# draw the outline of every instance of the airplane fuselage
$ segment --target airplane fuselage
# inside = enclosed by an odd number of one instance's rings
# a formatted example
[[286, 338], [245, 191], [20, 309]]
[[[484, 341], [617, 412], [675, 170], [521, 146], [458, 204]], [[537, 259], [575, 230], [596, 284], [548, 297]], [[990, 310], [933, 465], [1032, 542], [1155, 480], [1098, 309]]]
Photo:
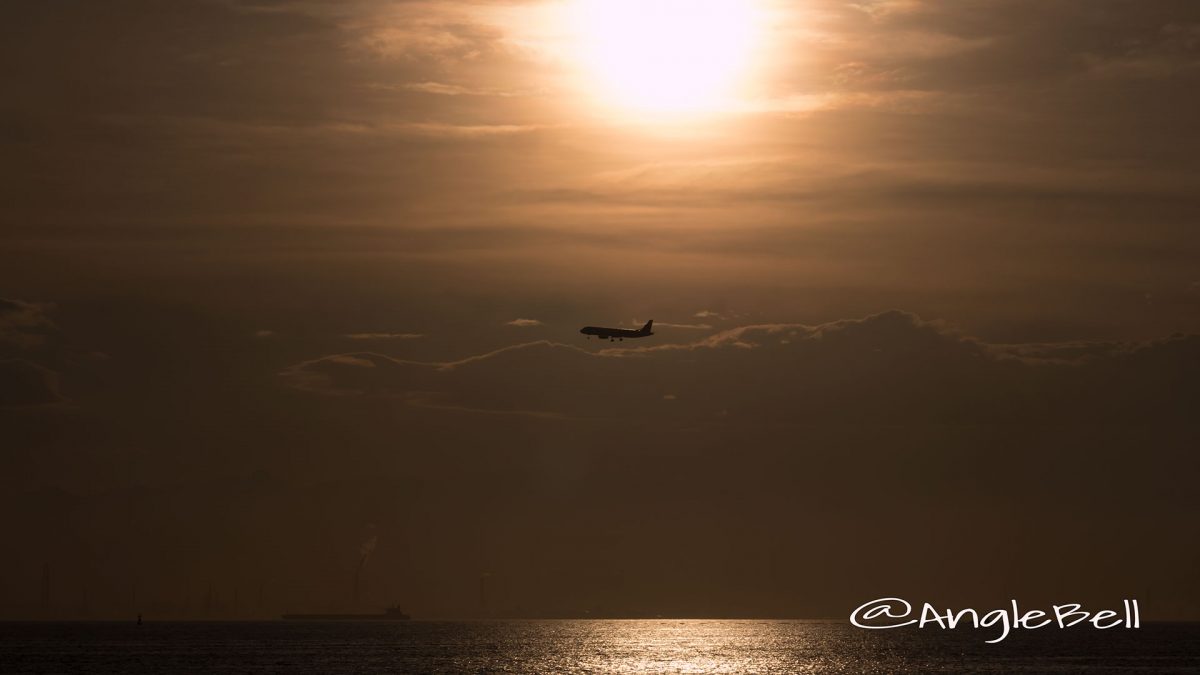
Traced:
[[595, 336], [601, 339], [615, 340], [617, 339], [622, 340], [626, 338], [632, 339], [646, 337], [654, 335], [652, 328], [653, 321], [649, 321], [642, 329], [629, 329], [588, 326], [581, 329], [579, 333], [589, 336]]

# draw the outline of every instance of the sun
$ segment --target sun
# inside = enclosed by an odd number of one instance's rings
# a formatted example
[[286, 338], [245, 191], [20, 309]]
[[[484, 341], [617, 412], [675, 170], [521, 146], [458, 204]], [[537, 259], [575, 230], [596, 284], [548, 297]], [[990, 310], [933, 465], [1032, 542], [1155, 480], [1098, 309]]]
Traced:
[[587, 86], [609, 105], [650, 112], [701, 112], [721, 110], [732, 106], [749, 67], [758, 32], [755, 4], [752, 0], [575, 0], [572, 7], [577, 44], [572, 45], [588, 78]]

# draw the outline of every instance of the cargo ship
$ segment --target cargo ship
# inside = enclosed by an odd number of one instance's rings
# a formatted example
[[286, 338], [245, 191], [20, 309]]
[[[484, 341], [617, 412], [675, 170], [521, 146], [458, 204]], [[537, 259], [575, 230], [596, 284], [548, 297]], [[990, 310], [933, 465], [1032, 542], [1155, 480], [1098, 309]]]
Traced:
[[369, 614], [282, 614], [282, 620], [297, 621], [405, 621], [412, 618], [398, 606], [393, 606], [381, 613]]

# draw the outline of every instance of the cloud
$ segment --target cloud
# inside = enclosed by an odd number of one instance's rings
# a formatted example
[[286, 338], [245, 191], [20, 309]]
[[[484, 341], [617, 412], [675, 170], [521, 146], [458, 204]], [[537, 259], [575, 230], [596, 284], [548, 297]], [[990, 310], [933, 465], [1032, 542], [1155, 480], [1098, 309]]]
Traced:
[[905, 0], [900, 2], [844, 3], [825, 1], [813, 29], [833, 39], [814, 45], [818, 59], [832, 65], [840, 86], [856, 89], [893, 90], [911, 89], [948, 91], [1003, 86], [1018, 86], [1045, 80], [1087, 77], [1099, 70], [1135, 77], [1167, 77], [1178, 70], [1196, 66], [1195, 38], [1200, 12], [1192, 4], [1167, 1], [1132, 3], [1115, 0], [1096, 0], [1087, 3], [1065, 2], [985, 1], [966, 3], [946, 3], [933, 0]]
[[692, 330], [707, 330], [712, 329], [712, 326], [708, 324], [681, 324], [666, 322], [658, 322], [654, 325], [657, 327], [662, 327]]
[[300, 390], [329, 395], [385, 394], [391, 391], [374, 381], [374, 375], [355, 375], [377, 368], [381, 371], [413, 367], [432, 367], [426, 364], [402, 361], [384, 355], [363, 352], [359, 353], [329, 355], [318, 359], [299, 363], [284, 370], [280, 374], [290, 386]]
[[461, 67], [475, 63], [507, 59], [513, 54], [500, 28], [476, 21], [470, 14], [468, 5], [444, 2], [442, 6], [425, 3], [401, 3], [390, 6], [389, 11], [359, 13], [355, 46], [378, 58], [413, 61], [439, 69]]
[[55, 372], [25, 359], [0, 359], [0, 407], [21, 407], [54, 404], [64, 400], [59, 390], [59, 375]]
[[328, 358], [330, 362], [335, 364], [357, 368], [375, 368], [375, 363], [373, 360], [352, 355], [337, 355]]
[[507, 97], [517, 95], [511, 92], [472, 88], [459, 85], [436, 82], [422, 82], [418, 83], [408, 83], [401, 86], [405, 90], [444, 96], [486, 96]]
[[508, 322], [507, 325], [519, 327], [534, 327], [544, 325], [540, 320], [533, 319], [519, 318]]
[[368, 341], [405, 340], [419, 339], [425, 336], [423, 334], [409, 333], [390, 333], [379, 332], [375, 333], [361, 333], [347, 334], [343, 336], [345, 339]]
[[[1077, 343], [993, 346], [905, 312], [893, 311], [862, 318], [815, 325], [783, 324], [744, 326], [691, 342], [592, 351], [548, 341], [521, 344], [452, 362], [426, 363], [403, 361], [376, 354], [333, 355], [296, 365], [281, 374], [292, 386], [309, 391], [342, 394], [381, 394], [466, 410], [501, 412], [530, 411], [579, 419], [641, 419], [658, 424], [815, 423], [936, 424], [1032, 423], [1131, 420], [1187, 419], [1186, 402], [1200, 394], [1200, 336], [1181, 336], [1140, 343]], [[663, 388], [688, 394], [686, 399], [664, 399]]]
[[547, 127], [543, 125], [519, 124], [459, 124], [437, 123], [407, 123], [398, 126], [398, 128], [416, 135], [452, 139], [470, 139], [531, 133]]
[[5, 343], [22, 348], [34, 347], [44, 342], [46, 332], [54, 327], [54, 323], [48, 316], [48, 312], [54, 308], [52, 304], [28, 302], [20, 300], [0, 298], [0, 343]]
[[0, 407], [25, 407], [55, 404], [66, 400], [60, 390], [60, 374], [58, 368], [97, 359], [95, 355], [65, 351], [59, 341], [51, 343], [47, 341], [58, 330], [48, 314], [54, 309], [54, 304], [10, 299], [0, 299]]

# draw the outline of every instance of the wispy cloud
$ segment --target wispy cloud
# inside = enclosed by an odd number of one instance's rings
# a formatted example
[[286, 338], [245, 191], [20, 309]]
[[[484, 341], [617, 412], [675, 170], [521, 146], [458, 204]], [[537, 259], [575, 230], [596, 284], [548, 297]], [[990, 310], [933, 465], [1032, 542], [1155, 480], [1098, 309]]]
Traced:
[[[292, 387], [318, 393], [357, 394], [408, 398], [425, 405], [470, 412], [499, 412], [595, 419], [617, 419], [665, 414], [660, 402], [671, 401], [673, 419], [791, 421], [802, 417], [891, 423], [897, 420], [996, 422], [1018, 420], [1091, 420], [1147, 411], [1164, 419], [1183, 419], [1191, 412], [1176, 389], [1150, 401], [1132, 383], [1155, 373], [1193, 372], [1200, 336], [1181, 336], [1141, 343], [990, 344], [906, 312], [894, 310], [858, 319], [845, 319], [817, 325], [775, 324], [745, 326], [693, 341], [642, 348], [594, 351], [547, 341], [519, 344], [451, 362], [418, 363], [367, 353], [333, 355], [293, 366], [280, 373]], [[536, 379], [538, 386], [509, 388], [515, 374]], [[1085, 390], [1088, 394], [1064, 400], [1056, 392]], [[962, 401], [987, 401], [987, 406], [962, 406]], [[878, 389], [864, 388], [862, 382], [883, 383]], [[1101, 378], [1105, 385], [1080, 388]]]
[[415, 135], [444, 138], [473, 138], [530, 133], [546, 127], [542, 125], [504, 124], [491, 124], [459, 125], [440, 123], [406, 123], [399, 127]]
[[371, 332], [367, 333], [361, 333], [345, 334], [343, 338], [354, 340], [374, 341], [397, 340], [409, 340], [423, 338], [424, 334], [408, 333], [398, 333]]
[[460, 85], [437, 82], [414, 82], [401, 85], [402, 90], [446, 96], [476, 96], [509, 97], [519, 95], [513, 92], [468, 87]]
[[54, 307], [50, 304], [0, 298], [0, 343], [8, 343], [23, 347], [30, 347], [43, 343], [44, 333], [53, 328], [55, 324], [48, 318], [48, 312]]
[[520, 318], [507, 322], [507, 325], [519, 327], [531, 327], [540, 326], [544, 324], [540, 320], [523, 318]]

